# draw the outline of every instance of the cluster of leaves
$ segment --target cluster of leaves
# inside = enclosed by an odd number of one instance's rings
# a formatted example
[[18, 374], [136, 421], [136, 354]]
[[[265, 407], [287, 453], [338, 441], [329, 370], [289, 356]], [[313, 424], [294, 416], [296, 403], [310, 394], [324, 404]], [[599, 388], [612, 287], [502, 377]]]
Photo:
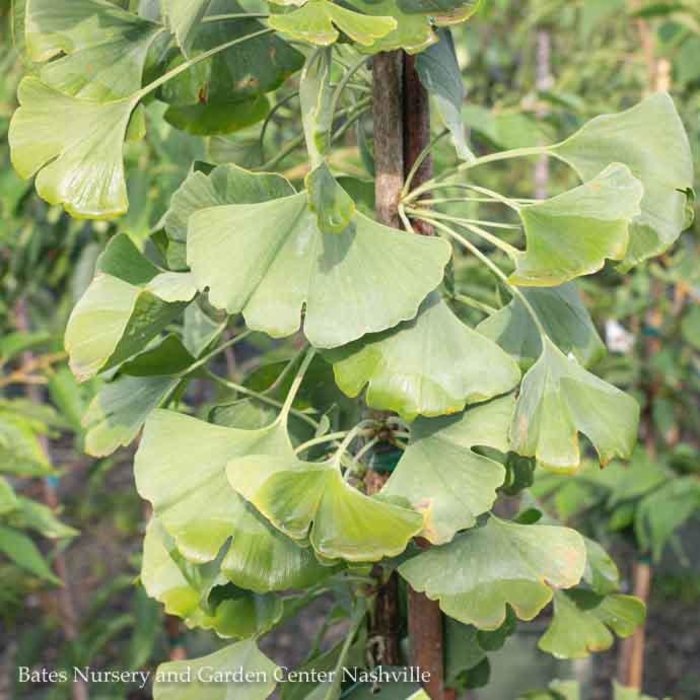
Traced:
[[[361, 635], [378, 562], [435, 601], [473, 643], [464, 685], [478, 685], [488, 651], [501, 645], [517, 619], [532, 620], [553, 600], [554, 616], [539, 646], [560, 657], [579, 658], [631, 633], [645, 614], [639, 601], [619, 594], [616, 567], [599, 546], [561, 524], [502, 519], [490, 512], [500, 493], [522, 490], [535, 466], [570, 474], [582, 465], [581, 433], [604, 463], [630, 455], [637, 440], [638, 406], [632, 398], [588, 370], [603, 348], [574, 282], [615, 262], [627, 269], [667, 250], [689, 223], [693, 170], [685, 131], [668, 95], [653, 96], [627, 111], [595, 118], [561, 142], [476, 155], [467, 147], [459, 117], [463, 95], [455, 53], [445, 26], [466, 19], [477, 9], [474, 2], [399, 0], [343, 5], [317, 0], [253, 14], [228, 3], [163, 0], [125, 9], [105, 0], [28, 0], [17, 7], [31, 73], [21, 81], [9, 135], [14, 166], [24, 177], [35, 176], [38, 195], [76, 217], [110, 220], [127, 212], [129, 197], [124, 157], [132, 138], [153, 144], [162, 121], [189, 133], [210, 136], [209, 157], [235, 131], [276, 117], [267, 95], [295, 75], [309, 165], [300, 188], [264, 163], [196, 162], [158, 220], [144, 207], [146, 235], [113, 235], [96, 264], [94, 278], [72, 311], [64, 337], [72, 371], [79, 380], [105, 379], [87, 411], [85, 448], [92, 455], [107, 456], [143, 432], [135, 460], [136, 487], [154, 510], [145, 535], [141, 579], [146, 591], [189, 626], [210, 629], [234, 643], [187, 665], [258, 670], [274, 679], [273, 666], [254, 641], [325, 591], [351, 592], [350, 633], [328, 658], [309, 660], [342, 668]], [[408, 176], [399, 211], [409, 230], [416, 219], [431, 224], [442, 236], [412, 236], [379, 224], [367, 215], [358, 184], [333, 167], [333, 139], [368, 104], [347, 95], [367, 92], [367, 54], [396, 48], [419, 53], [418, 73], [435, 98], [462, 161], [414, 189]], [[484, 165], [532, 155], [548, 155], [566, 166], [578, 184], [543, 202], [510, 196], [483, 186]], [[280, 362], [248, 373], [237, 383], [219, 373], [221, 355], [265, 343], [280, 338]], [[495, 287], [467, 279], [464, 252], [506, 291], [497, 310], [479, 300]], [[368, 487], [388, 447], [401, 455], [380, 491]], [[275, 687], [273, 682], [236, 686], [237, 698], [266, 698]], [[196, 416], [190, 394], [201, 385], [217, 397]], [[154, 690], [158, 699], [185, 697], [190, 688], [162, 683]], [[495, 221], [464, 215], [475, 199], [497, 212]], [[314, 698], [339, 698], [340, 680], [314, 688]], [[477, 327], [462, 306], [489, 311]], [[363, 416], [359, 395], [369, 408], [396, 413]], [[196, 689], [197, 697], [218, 697], [216, 686]], [[435, 546], [421, 553], [412, 543], [418, 536]]]

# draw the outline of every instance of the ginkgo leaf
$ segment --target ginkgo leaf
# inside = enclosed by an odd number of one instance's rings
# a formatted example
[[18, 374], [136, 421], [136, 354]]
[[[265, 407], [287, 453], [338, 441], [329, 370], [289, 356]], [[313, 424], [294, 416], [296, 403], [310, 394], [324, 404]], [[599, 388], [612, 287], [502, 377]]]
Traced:
[[40, 196], [51, 204], [62, 204], [68, 213], [78, 218], [112, 218], [124, 213], [128, 207], [122, 150], [130, 115], [137, 102], [133, 97], [105, 102], [92, 101], [65, 95], [32, 76], [23, 79], [18, 90], [19, 109], [14, 113], [10, 126], [8, 137], [12, 152], [12, 163], [21, 177], [28, 178], [36, 174], [36, 188]]
[[[218, 206], [195, 212], [190, 218], [187, 247], [189, 263], [200, 290], [208, 289], [210, 303], [231, 313], [242, 312], [249, 327], [276, 337], [290, 336], [300, 328], [301, 310], [305, 304], [304, 331], [311, 343], [320, 348], [336, 347], [352, 341], [368, 333], [381, 331], [414, 317], [421, 302], [440, 282], [451, 251], [448, 243], [440, 239], [410, 235], [378, 224], [358, 212], [351, 226], [338, 235], [324, 235], [317, 226], [316, 216], [308, 207], [305, 192], [295, 195], [258, 204]], [[236, 275], [231, 274], [231, 265], [236, 265]]]
[[274, 596], [259, 596], [243, 590], [237, 591], [238, 594], [212, 604], [206, 604], [213, 588], [226, 583], [226, 579], [221, 576], [216, 563], [202, 567], [184, 561], [177, 551], [171, 538], [156, 518], [152, 518], [147, 527], [143, 543], [143, 555], [140, 579], [148, 595], [162, 603], [166, 613], [182, 618], [188, 626], [215, 630], [221, 637], [246, 637], [269, 630], [280, 618], [282, 613], [282, 601]]
[[658, 93], [647, 98], [639, 104], [621, 113], [600, 116], [590, 121], [571, 137], [550, 149], [551, 153], [571, 165], [585, 181], [593, 180], [609, 163], [618, 162], [627, 165], [634, 176], [641, 180], [644, 190], [640, 214], [635, 218], [630, 231], [630, 244], [623, 263], [630, 265], [659, 254], [669, 247], [689, 224], [687, 204], [693, 181], [693, 167], [690, 146], [682, 123], [671, 98], [666, 93]]
[[187, 53], [199, 23], [211, 3], [211, 0], [168, 0], [162, 3], [168, 26], [175, 35], [182, 50]]
[[[585, 367], [595, 364], [605, 355], [606, 349], [574, 282], [555, 287], [523, 288], [522, 293], [534, 311], [547, 334], [558, 348], [566, 354], [570, 353]], [[541, 336], [528, 310], [518, 297], [513, 297], [510, 303], [477, 325], [477, 330], [496, 342], [526, 368], [535, 362], [542, 352]]]
[[273, 14], [268, 20], [269, 26], [297, 40], [323, 46], [332, 45], [338, 38], [341, 31], [362, 46], [369, 46], [377, 39], [385, 36], [396, 28], [396, 22], [392, 17], [378, 16], [368, 16], [345, 8], [328, 0], [309, 0], [301, 7], [285, 14]]
[[396, 0], [380, 0], [369, 2], [365, 0], [348, 0], [348, 4], [366, 14], [376, 17], [392, 17], [396, 23], [396, 27], [385, 35], [375, 39], [365, 47], [359, 46], [359, 50], [369, 53], [402, 49], [411, 54], [419, 53], [439, 40], [434, 30], [430, 17], [424, 14], [410, 14], [401, 9]]
[[553, 597], [553, 589], [570, 588], [578, 583], [584, 571], [586, 554], [583, 538], [576, 531], [564, 527], [540, 525], [522, 525], [503, 521], [491, 516], [485, 525], [460, 534], [449, 544], [428, 550], [405, 562], [399, 568], [399, 572], [416, 591], [423, 592], [432, 600], [437, 600], [446, 614], [466, 624], [471, 624], [480, 629], [495, 630], [506, 620], [507, 605], [511, 606], [520, 619], [532, 620]]
[[512, 449], [523, 456], [535, 457], [542, 466], [567, 471], [574, 470], [580, 465], [580, 452], [577, 433], [585, 434], [596, 450], [601, 463], [605, 464], [615, 457], [627, 458], [636, 444], [639, 406], [633, 398], [587, 371], [573, 359], [567, 359], [547, 337], [544, 341], [542, 355], [524, 377], [511, 431]]
[[123, 376], [107, 384], [95, 395], [84, 416], [83, 423], [86, 428], [85, 445], [85, 452], [92, 456], [99, 457], [109, 455], [121, 446], [129, 445], [136, 436], [150, 412], [159, 406], [178, 384], [178, 379], [166, 376], [138, 377]]
[[617, 594], [601, 596], [586, 590], [574, 590], [570, 592], [556, 592], [554, 596], [554, 614], [551, 624], [537, 645], [540, 649], [557, 657], [569, 659], [584, 658], [595, 652], [605, 651], [611, 647], [614, 641], [613, 631], [620, 638], [630, 637], [639, 625], [643, 624], [645, 617], [645, 606], [639, 599], [632, 596]]
[[261, 202], [294, 194], [294, 189], [283, 176], [271, 173], [254, 173], [232, 164], [224, 164], [216, 167], [208, 173], [195, 169], [188, 176], [172, 197], [169, 208], [164, 219], [164, 225], [169, 236], [174, 240], [185, 242], [187, 238], [187, 226], [189, 218], [195, 211], [219, 205], [230, 204], [251, 204]]
[[33, 60], [43, 62], [58, 56], [40, 69], [39, 76], [42, 82], [63, 93], [84, 99], [106, 101], [130, 96], [141, 87], [143, 69], [149, 49], [155, 38], [163, 31], [163, 27], [124, 10], [105, 0], [71, 0], [67, 4], [53, 0], [27, 0], [25, 26], [27, 52]]
[[516, 268], [510, 279], [514, 284], [532, 286], [553, 286], [599, 270], [607, 259], [622, 260], [628, 247], [630, 223], [640, 212], [639, 204], [643, 195], [643, 186], [625, 165], [613, 164], [591, 180], [576, 188], [550, 199], [522, 207], [520, 213], [527, 241], [527, 250], [516, 257]]
[[137, 488], [141, 496], [153, 504], [154, 512], [182, 555], [196, 564], [214, 560], [230, 537], [231, 541], [221, 565], [222, 571], [236, 585], [250, 590], [263, 592], [305, 587], [318, 580], [325, 573], [309, 548], [300, 547], [273, 528], [240, 498], [227, 483], [225, 467], [228, 460], [256, 451], [267, 450], [274, 454], [293, 454], [284, 428], [278, 422], [258, 430], [244, 430], [214, 425], [172, 411], [156, 410], [148, 417], [134, 465]]
[[424, 519], [416, 512], [376, 497], [369, 497], [356, 490], [344, 480], [336, 460], [320, 463], [301, 462], [295, 459], [265, 455], [254, 455], [229, 461], [226, 469], [230, 484], [276, 527], [290, 537], [303, 541], [309, 540], [315, 551], [324, 558], [363, 562], [376, 561], [386, 556], [395, 556], [403, 551], [411, 538], [421, 530]]
[[350, 224], [356, 210], [354, 202], [332, 175], [325, 161], [305, 177], [305, 184], [308, 195], [309, 208], [316, 214], [318, 227], [323, 233], [342, 233]]
[[409, 421], [418, 415], [436, 416], [459, 411], [467, 404], [486, 400], [509, 391], [517, 384], [520, 374], [514, 361], [492, 342], [464, 324], [456, 317], [437, 293], [433, 293], [423, 303], [416, 318], [381, 334], [364, 338], [330, 353], [328, 358], [333, 362], [336, 381], [343, 392], [352, 397], [356, 397], [367, 383], [366, 403], [372, 408], [396, 411]]
[[463, 20], [473, 15], [478, 11], [484, 0], [398, 0], [398, 3], [402, 10], [408, 13], [422, 13], [438, 15], [455, 11], [459, 11]]
[[[273, 662], [260, 652], [255, 642], [248, 640], [230, 645], [201, 658], [167, 662], [159, 665], [156, 671], [153, 692], [154, 700], [230, 700], [234, 691], [236, 700], [264, 700], [272, 694], [277, 683], [275, 679], [278, 668]], [[223, 682], [219, 679], [230, 678], [235, 671], [240, 671], [240, 679], [235, 682]]]
[[160, 273], [135, 247], [124, 234], [113, 238], [98, 264], [96, 276], [71, 313], [66, 329], [65, 343], [72, 371], [82, 381], [118, 364], [140, 351], [176, 317], [180, 314], [196, 293], [189, 273]]
[[450, 541], [458, 531], [474, 526], [477, 516], [490, 509], [497, 497], [497, 490], [504, 482], [506, 471], [503, 465], [474, 451], [475, 446], [489, 447], [505, 453], [508, 449], [508, 430], [514, 410], [514, 397], [508, 396], [469, 409], [459, 416], [417, 420], [412, 426], [410, 443], [382, 491], [385, 495], [401, 497], [409, 501], [415, 509], [425, 513], [425, 524], [421, 536], [436, 544], [443, 544]]

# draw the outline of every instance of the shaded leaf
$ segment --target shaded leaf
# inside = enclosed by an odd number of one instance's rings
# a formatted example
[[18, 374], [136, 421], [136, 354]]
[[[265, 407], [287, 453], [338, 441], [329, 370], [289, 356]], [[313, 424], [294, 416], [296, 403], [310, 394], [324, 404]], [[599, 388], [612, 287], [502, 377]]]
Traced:
[[506, 620], [506, 608], [510, 604], [519, 619], [532, 620], [552, 598], [554, 589], [572, 587], [578, 583], [584, 571], [586, 555], [584, 540], [575, 530], [556, 526], [511, 524], [491, 516], [483, 527], [475, 528], [459, 535], [449, 544], [428, 550], [402, 564], [398, 571], [416, 591], [423, 592], [432, 600], [437, 600], [446, 614], [466, 624], [471, 624], [480, 629], [496, 630]]
[[470, 408], [459, 416], [417, 420], [411, 429], [411, 441], [381, 493], [401, 497], [409, 501], [415, 509], [425, 514], [425, 525], [420, 534], [434, 544], [442, 544], [451, 540], [457, 531], [474, 526], [477, 516], [490, 509], [505, 478], [505, 468], [498, 462], [476, 453], [473, 448], [477, 446], [489, 447], [506, 453], [508, 449], [508, 428], [513, 416], [514, 398], [510, 396]]
[[588, 372], [575, 361], [564, 356], [548, 338], [543, 341], [543, 353], [524, 377], [511, 431], [512, 449], [521, 455], [535, 457], [542, 466], [554, 469], [574, 470], [581, 464], [577, 433], [583, 433], [591, 442], [598, 454], [601, 463], [605, 464], [615, 457], [629, 457], [636, 443], [636, 435], [639, 416], [639, 406], [633, 398]]
[[[597, 331], [574, 283], [568, 283], [562, 286], [543, 288], [523, 288], [522, 292], [535, 312], [546, 333], [560, 350], [566, 354], [572, 354], [580, 364], [587, 367], [599, 361], [607, 350]], [[513, 297], [510, 303], [480, 323], [477, 330], [496, 342], [526, 369], [541, 355], [542, 347], [540, 334], [529, 312], [518, 297]]]
[[433, 293], [423, 303], [416, 318], [381, 334], [366, 337], [329, 354], [329, 358], [333, 363], [336, 382], [343, 392], [352, 397], [357, 396], [367, 384], [366, 403], [373, 408], [396, 411], [409, 421], [418, 415], [435, 416], [460, 411], [467, 404], [486, 400], [512, 390], [518, 382], [519, 372], [514, 362], [494, 344], [461, 322], [437, 294]]
[[[211, 303], [232, 313], [242, 312], [250, 329], [263, 331], [274, 337], [288, 336], [299, 329], [302, 305], [306, 306], [304, 329], [309, 340], [317, 347], [333, 347], [347, 343], [367, 333], [381, 331], [415, 315], [421, 301], [441, 281], [443, 268], [450, 255], [450, 246], [443, 240], [409, 235], [381, 225], [357, 212], [352, 226], [338, 235], [326, 236], [318, 229], [315, 215], [308, 209], [305, 193], [257, 204], [218, 206], [196, 212], [190, 218], [188, 241], [188, 261], [200, 289], [208, 289]], [[230, 269], [235, 260], [239, 274], [231, 276]]]
[[468, 146], [461, 112], [466, 93], [451, 34], [448, 29], [438, 30], [439, 42], [428, 47], [417, 56], [416, 69], [422, 84], [429, 93], [435, 97], [439, 112], [445, 125], [449, 129], [458, 157], [466, 161], [473, 160], [474, 156]]
[[570, 138], [550, 149], [552, 153], [573, 166], [584, 181], [593, 180], [611, 161], [626, 164], [644, 186], [644, 196], [641, 203], [641, 214], [635, 218], [630, 231], [630, 244], [624, 261], [625, 265], [632, 265], [662, 252], [672, 244], [689, 224], [687, 206], [688, 194], [693, 182], [693, 168], [690, 148], [684, 128], [670, 97], [664, 93], [656, 93], [632, 108], [617, 114], [599, 116], [586, 124]]
[[48, 564], [32, 540], [22, 532], [6, 526], [0, 526], [0, 553], [4, 554], [7, 558], [19, 567], [45, 581], [55, 584], [60, 584], [60, 581], [51, 570]]
[[310, 210], [316, 214], [318, 227], [323, 233], [337, 234], [342, 233], [350, 224], [356, 210], [354, 202], [332, 175], [326, 164], [322, 163], [305, 177], [305, 184], [308, 194]]
[[514, 284], [530, 286], [552, 286], [598, 270], [603, 267], [606, 259], [622, 260], [628, 247], [630, 222], [640, 213], [639, 205], [643, 194], [642, 184], [631, 173], [627, 166], [616, 164], [610, 166], [594, 178], [579, 187], [547, 200], [522, 207], [520, 213], [527, 241], [527, 250], [516, 257], [516, 268], [510, 279]]

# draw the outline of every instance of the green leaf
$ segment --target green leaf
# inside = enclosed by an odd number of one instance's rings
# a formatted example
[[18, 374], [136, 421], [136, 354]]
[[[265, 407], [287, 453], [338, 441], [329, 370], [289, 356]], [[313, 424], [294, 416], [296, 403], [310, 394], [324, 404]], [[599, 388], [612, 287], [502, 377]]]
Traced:
[[[580, 364], [587, 367], [596, 363], [606, 354], [606, 348], [597, 331], [574, 283], [568, 283], [562, 286], [543, 288], [523, 288], [522, 292], [537, 316], [545, 331], [557, 347], [565, 354], [572, 354]], [[510, 303], [480, 323], [477, 330], [496, 342], [525, 368], [531, 366], [542, 353], [542, 344], [539, 331], [526, 307], [518, 297], [513, 297]]]
[[591, 442], [598, 454], [601, 464], [605, 464], [615, 457], [629, 458], [636, 443], [636, 435], [639, 416], [639, 406], [633, 398], [588, 372], [574, 360], [566, 358], [547, 337], [543, 342], [543, 353], [524, 377], [511, 431], [512, 450], [524, 456], [535, 457], [540, 465], [549, 468], [570, 471], [577, 469], [580, 463], [580, 452], [578, 444], [578, 432], [583, 433]]
[[667, 543], [688, 520], [700, 512], [700, 485], [694, 476], [676, 478], [661, 488], [647, 495], [641, 502], [635, 514], [634, 527], [636, 536], [642, 551], [651, 551], [655, 560], [660, 560]]
[[60, 521], [53, 510], [43, 504], [28, 498], [18, 497], [18, 510], [12, 514], [12, 524], [25, 529], [30, 529], [50, 539], [69, 539], [78, 535], [79, 531], [67, 525]]
[[423, 518], [416, 512], [376, 497], [369, 497], [352, 488], [343, 478], [337, 458], [321, 463], [301, 462], [294, 458], [266, 455], [254, 455], [229, 461], [226, 469], [230, 485], [248, 501], [276, 527], [291, 538], [302, 541], [309, 540], [315, 551], [326, 559], [342, 558], [349, 561], [366, 562], [400, 554], [406, 547], [409, 540], [421, 530]]
[[154, 40], [164, 30], [161, 26], [124, 10], [105, 0], [71, 0], [67, 2], [52, 0], [27, 0], [25, 28], [27, 50], [32, 60], [45, 63], [38, 72], [41, 81], [59, 92], [86, 100], [108, 101], [130, 96], [141, 88], [143, 69], [149, 49]]
[[113, 238], [99, 262], [97, 275], [72, 311], [66, 328], [65, 345], [69, 355], [71, 369], [79, 380], [85, 380], [100, 372], [116, 365], [140, 351], [174, 319], [179, 315], [196, 293], [189, 273], [158, 272], [135, 247], [124, 234]]
[[537, 644], [540, 649], [559, 658], [574, 659], [588, 657], [591, 653], [604, 651], [610, 648], [614, 641], [613, 631], [620, 638], [630, 637], [639, 625], [643, 624], [646, 614], [645, 606], [639, 599], [631, 596], [617, 594], [602, 596], [583, 590], [575, 590], [570, 592], [556, 592], [554, 596], [554, 617], [549, 627]]
[[[313, 51], [305, 62], [299, 82], [299, 98], [304, 136], [311, 167], [316, 171], [330, 151], [334, 116], [334, 90], [331, 83], [332, 57], [330, 49]], [[310, 192], [310, 206], [314, 204], [314, 196]], [[324, 170], [319, 170], [320, 175], [324, 177]]]
[[625, 265], [630, 266], [665, 251], [689, 224], [687, 208], [688, 194], [693, 184], [693, 167], [689, 143], [684, 128], [670, 97], [664, 93], [658, 93], [647, 98], [635, 107], [617, 114], [600, 116], [590, 121], [566, 141], [550, 148], [550, 152], [570, 164], [585, 182], [596, 178], [601, 171], [612, 162], [624, 163], [644, 185], [644, 195], [641, 205], [641, 214], [635, 218], [630, 231], [630, 245], [624, 260]]
[[[260, 652], [254, 641], [242, 641], [223, 648], [207, 656], [196, 659], [166, 662], [158, 666], [153, 691], [154, 700], [229, 700], [233, 688], [237, 700], [264, 700], [270, 696], [276, 686], [275, 675], [278, 669], [274, 663]], [[244, 677], [235, 681], [216, 681], [216, 673], [220, 679], [232, 678], [236, 670]], [[182, 677], [191, 679], [183, 682]]]
[[278, 422], [258, 430], [243, 430], [213, 425], [175, 412], [156, 410], [148, 417], [134, 465], [138, 493], [153, 504], [155, 514], [184, 557], [197, 564], [214, 560], [228, 539], [233, 538], [220, 567], [228, 579], [242, 588], [263, 592], [305, 587], [319, 579], [323, 572], [310, 549], [299, 546], [272, 528], [233, 491], [226, 481], [225, 465], [230, 459], [264, 449], [273, 453], [291, 454], [291, 447], [283, 427]]
[[52, 468], [38, 438], [38, 432], [29, 421], [25, 420], [21, 416], [2, 411], [0, 415], [0, 473], [29, 477], [46, 475], [52, 473]]
[[60, 584], [60, 580], [56, 577], [32, 540], [26, 535], [12, 528], [0, 526], [0, 552], [19, 567], [45, 581], [55, 584]]
[[428, 92], [435, 97], [438, 109], [444, 123], [450, 132], [458, 157], [466, 161], [474, 160], [474, 156], [468, 146], [461, 111], [466, 96], [466, 92], [451, 33], [448, 29], [438, 29], [439, 42], [428, 47], [417, 56], [416, 69], [422, 84]]
[[362, 51], [373, 54], [384, 51], [391, 51], [402, 49], [411, 54], [419, 53], [439, 40], [434, 32], [430, 17], [423, 14], [408, 14], [399, 7], [397, 0], [381, 0], [369, 2], [365, 0], [348, 0], [348, 4], [368, 15], [375, 17], [390, 17], [394, 19], [397, 27], [385, 35], [374, 40], [365, 47], [359, 47]]
[[239, 596], [225, 599], [215, 604], [212, 610], [207, 610], [206, 600], [213, 586], [221, 582], [217, 571], [203, 573], [202, 568], [182, 560], [172, 540], [155, 517], [150, 521], [144, 536], [141, 581], [148, 594], [163, 604], [166, 613], [181, 617], [188, 626], [215, 630], [221, 637], [245, 637], [268, 630], [278, 621], [282, 613], [281, 600], [270, 596], [257, 596], [241, 590]]
[[166, 376], [136, 377], [123, 376], [106, 385], [99, 391], [90, 404], [82, 422], [87, 430], [85, 441], [85, 450], [90, 456], [100, 457], [109, 455], [121, 446], [126, 446], [132, 442], [140, 430], [151, 411], [158, 407], [172, 391], [178, 383], [179, 379]]
[[255, 97], [240, 100], [235, 102], [216, 104], [211, 103], [176, 106], [172, 106], [165, 112], [165, 119], [174, 127], [191, 134], [207, 136], [229, 134], [240, 130], [263, 120], [269, 112], [269, 102], [266, 97], [260, 95]]
[[584, 540], [576, 531], [557, 526], [512, 524], [491, 516], [484, 526], [472, 529], [458, 536], [449, 544], [429, 550], [403, 563], [398, 571], [416, 591], [423, 592], [432, 600], [438, 600], [441, 608], [446, 614], [466, 624], [471, 624], [480, 629], [496, 630], [506, 619], [506, 609], [509, 604], [521, 620], [532, 620], [552, 598], [554, 589], [572, 587], [578, 583], [584, 571], [586, 556]]
[[308, 195], [309, 209], [316, 214], [318, 228], [324, 233], [337, 234], [341, 233], [350, 225], [356, 210], [354, 202], [332, 175], [324, 161], [305, 177], [305, 184]]
[[505, 478], [505, 468], [497, 462], [475, 452], [474, 447], [481, 446], [508, 452], [508, 428], [513, 416], [514, 398], [509, 396], [473, 407], [459, 416], [417, 420], [411, 430], [411, 441], [383, 490], [382, 494], [405, 498], [417, 510], [425, 514], [425, 526], [420, 534], [434, 544], [442, 544], [450, 541], [457, 531], [475, 526], [477, 516], [490, 509]]
[[584, 573], [583, 580], [590, 585], [595, 592], [603, 595], [611, 593], [619, 589], [620, 585], [620, 576], [618, 568], [614, 561], [600, 544], [595, 541], [585, 537], [587, 556], [586, 568]]
[[643, 195], [642, 185], [625, 165], [613, 164], [587, 183], [551, 199], [522, 207], [520, 213], [527, 241], [527, 250], [516, 257], [516, 268], [510, 279], [515, 284], [529, 286], [552, 286], [601, 269], [607, 259], [622, 260], [628, 247], [630, 223], [640, 213], [639, 204]]
[[136, 105], [136, 99], [130, 98], [101, 102], [64, 95], [32, 76], [23, 79], [18, 90], [19, 109], [13, 115], [8, 136], [12, 152], [12, 164], [22, 178], [36, 177], [37, 193], [50, 204], [63, 205], [68, 213], [77, 218], [110, 219], [125, 213], [128, 207], [122, 149], [131, 112]]
[[[444, 267], [450, 255], [450, 245], [441, 239], [409, 235], [374, 222], [358, 212], [352, 225], [340, 234], [327, 237], [318, 229], [315, 215], [308, 208], [305, 193], [257, 204], [218, 206], [196, 212], [191, 216], [188, 238], [188, 261], [200, 289], [208, 289], [211, 303], [232, 313], [242, 312], [249, 327], [279, 338], [290, 335], [299, 330], [301, 310], [305, 303], [304, 333], [315, 346], [325, 348], [342, 345], [371, 332], [378, 332], [415, 316], [420, 302], [440, 283]], [[237, 265], [237, 275], [231, 275], [231, 265]]]
[[165, 0], [161, 0], [168, 26], [175, 35], [178, 42], [183, 51], [187, 54], [199, 24], [212, 0]]
[[19, 501], [9, 481], [0, 475], [0, 516], [5, 515], [13, 511], [19, 507]]
[[422, 13], [439, 15], [456, 11], [460, 13], [460, 19], [464, 20], [475, 14], [481, 7], [483, 0], [398, 0], [399, 7], [404, 11], [408, 13]]
[[370, 46], [377, 39], [385, 36], [396, 28], [396, 22], [392, 17], [378, 16], [369, 16], [349, 10], [328, 0], [309, 0], [303, 6], [289, 13], [271, 15], [267, 24], [274, 29], [296, 40], [322, 46], [328, 46], [336, 42], [341, 31], [362, 46]]
[[607, 502], [607, 506], [612, 508], [626, 501], [630, 501], [641, 498], [646, 494], [657, 489], [673, 478], [664, 463], [657, 458], [651, 458], [647, 451], [642, 446], [638, 446], [632, 455], [628, 466], [620, 470], [619, 478], [614, 483], [610, 484], [610, 491]]
[[396, 411], [408, 421], [419, 415], [434, 416], [461, 411], [466, 404], [483, 401], [512, 390], [518, 382], [519, 372], [514, 362], [494, 344], [461, 322], [437, 294], [433, 292], [422, 304], [417, 317], [379, 335], [366, 337], [329, 354], [329, 359], [333, 362], [336, 381], [343, 392], [352, 397], [356, 397], [367, 383], [366, 403], [372, 408]]
[[186, 242], [188, 221], [194, 212], [214, 206], [228, 204], [253, 204], [294, 194], [294, 190], [290, 183], [282, 176], [270, 173], [254, 173], [243, 169], [233, 164], [226, 164], [215, 167], [210, 173], [206, 174], [200, 170], [193, 170], [174, 194], [164, 220], [166, 230], [170, 238], [177, 241]]

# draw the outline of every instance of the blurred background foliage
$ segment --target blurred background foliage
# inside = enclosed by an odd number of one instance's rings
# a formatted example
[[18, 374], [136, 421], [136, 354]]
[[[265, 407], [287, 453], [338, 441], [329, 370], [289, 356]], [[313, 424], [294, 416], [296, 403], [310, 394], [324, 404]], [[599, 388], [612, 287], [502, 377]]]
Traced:
[[[305, 176], [305, 157], [291, 82], [277, 91], [261, 137], [259, 124], [225, 136], [202, 137], [181, 132], [166, 123], [158, 103], [146, 106], [141, 136], [126, 145], [131, 211], [118, 222], [79, 222], [42, 202], [10, 167], [6, 136], [22, 66], [21, 35], [13, 25], [9, 1], [0, 2], [2, 27], [0, 97], [0, 579], [0, 697], [18, 697], [16, 666], [150, 668], [164, 658], [207, 652], [206, 637], [184, 631], [136, 586], [141, 535], [148, 516], [132, 484], [129, 447], [105, 458], [86, 458], [84, 415], [101, 386], [98, 379], [79, 386], [67, 368], [62, 337], [68, 313], [92, 277], [97, 256], [111, 236], [121, 231], [155, 255], [168, 255], [158, 234], [160, 218], [193, 160], [281, 168], [293, 182]], [[625, 276], [611, 267], [580, 285], [609, 352], [594, 370], [635, 395], [643, 407], [642, 432], [632, 468], [614, 463], [602, 472], [593, 463], [574, 478], [539, 474], [522, 499], [544, 509], [547, 517], [575, 525], [608, 546], [622, 568], [630, 593], [650, 581], [646, 653], [646, 686], [652, 694], [684, 700], [700, 699], [700, 631], [696, 625], [700, 596], [700, 271], [698, 263], [698, 222], [667, 255]], [[625, 109], [653, 90], [671, 91], [689, 132], [696, 163], [700, 163], [700, 9], [695, 2], [634, 0], [489, 0], [478, 19], [453, 31], [467, 93], [462, 112], [475, 151], [558, 141], [595, 115]], [[540, 687], [536, 698], [570, 698], [555, 677], [577, 678], [582, 698], [608, 698], [621, 654], [618, 648], [582, 663], [559, 663], [536, 649], [537, 623], [514, 636], [492, 659], [492, 683], [475, 696], [484, 700], [508, 700]], [[348, 103], [332, 157], [346, 187], [368, 212], [373, 206], [371, 125], [367, 101], [360, 96]], [[542, 197], [573, 185], [555, 163], [521, 161], [490, 169], [485, 185], [525, 198], [535, 184]], [[289, 357], [296, 348], [254, 335], [226, 356], [225, 374], [236, 381], [261, 367], [249, 380], [267, 387], [276, 359]], [[464, 257], [452, 272], [485, 307], [498, 307], [505, 301], [484, 271]], [[299, 634], [310, 644], [327, 610], [313, 610], [265, 643], [299, 655]], [[194, 381], [184, 399], [201, 415], [228, 398], [225, 391], [213, 393]], [[146, 698], [148, 692], [104, 685], [89, 697]], [[33, 686], [31, 698], [69, 698], [68, 686]], [[452, 162], [452, 151], [443, 139], [436, 148], [437, 169]], [[487, 218], [488, 205], [469, 201], [460, 213]], [[474, 304], [461, 312], [474, 323], [485, 316]], [[457, 678], [467, 661], [451, 658], [450, 673]], [[118, 3], [142, 10], [143, 1]], [[526, 470], [516, 476], [529, 482], [533, 475]]]

